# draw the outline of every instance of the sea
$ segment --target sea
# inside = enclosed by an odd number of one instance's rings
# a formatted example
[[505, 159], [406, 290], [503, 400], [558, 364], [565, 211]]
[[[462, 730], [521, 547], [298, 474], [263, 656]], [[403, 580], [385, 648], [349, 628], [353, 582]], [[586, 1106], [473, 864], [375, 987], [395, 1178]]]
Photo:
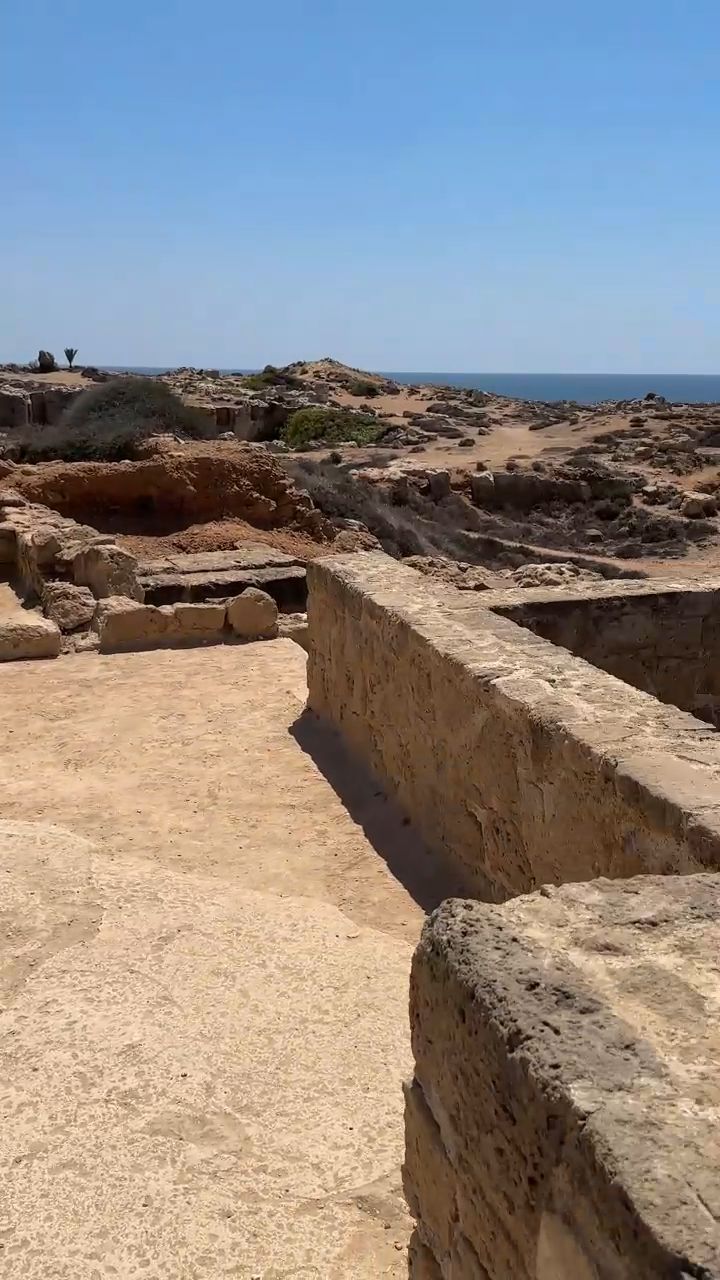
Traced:
[[[685, 374], [578, 374], [526, 373], [451, 373], [447, 372], [377, 371], [399, 382], [410, 384], [432, 384], [476, 389], [520, 399], [548, 402], [567, 401], [583, 404], [611, 401], [641, 399], [651, 391], [675, 403], [720, 403], [720, 374], [689, 375]], [[165, 367], [103, 366], [113, 371], [152, 374], [170, 371]], [[249, 369], [225, 369], [220, 372], [245, 373], [257, 372]]]

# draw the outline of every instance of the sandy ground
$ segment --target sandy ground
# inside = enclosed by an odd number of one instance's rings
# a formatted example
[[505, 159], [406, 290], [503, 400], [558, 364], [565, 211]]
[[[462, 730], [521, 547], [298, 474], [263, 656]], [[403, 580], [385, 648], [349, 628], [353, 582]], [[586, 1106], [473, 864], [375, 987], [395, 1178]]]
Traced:
[[40, 385], [47, 384], [48, 387], [56, 385], [83, 389], [93, 385], [93, 381], [84, 377], [79, 369], [70, 370], [60, 368], [54, 372], [45, 374], [35, 371], [4, 372], [4, 378], [13, 383], [21, 383], [26, 382]]
[[4, 1189], [0, 1238], [6, 1280], [161, 1277], [176, 1280], [235, 1277], [359, 1280], [406, 1276], [409, 1226], [401, 1195], [402, 1121], [401, 1079], [408, 1073], [407, 987], [410, 956], [426, 908], [443, 896], [430, 860], [399, 816], [342, 751], [335, 738], [304, 715], [304, 655], [295, 644], [282, 640], [262, 645], [112, 656], [79, 655], [45, 663], [16, 663], [2, 671], [5, 733], [0, 754], [0, 873], [3, 883], [0, 985], [0, 1153]]
[[23, 608], [22, 604], [14, 590], [7, 581], [0, 578], [0, 619], [7, 621], [13, 618], [22, 620], [27, 618], [27, 611]]

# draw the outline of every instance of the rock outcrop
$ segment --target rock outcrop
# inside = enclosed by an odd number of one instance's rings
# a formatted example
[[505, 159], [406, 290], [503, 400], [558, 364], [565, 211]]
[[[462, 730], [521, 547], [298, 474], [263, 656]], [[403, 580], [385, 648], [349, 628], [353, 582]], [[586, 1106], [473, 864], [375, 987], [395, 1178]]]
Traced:
[[153, 442], [152, 451], [136, 461], [105, 463], [53, 463], [16, 467], [12, 474], [12, 487], [31, 501], [46, 504], [62, 514], [83, 520], [105, 520], [108, 510], [141, 514], [151, 527], [153, 520], [176, 521], [178, 526], [225, 517], [238, 517], [261, 529], [289, 526], [332, 534], [332, 527], [315, 509], [308, 495], [298, 490], [276, 460], [263, 448], [234, 442], [181, 443], [164, 441]]

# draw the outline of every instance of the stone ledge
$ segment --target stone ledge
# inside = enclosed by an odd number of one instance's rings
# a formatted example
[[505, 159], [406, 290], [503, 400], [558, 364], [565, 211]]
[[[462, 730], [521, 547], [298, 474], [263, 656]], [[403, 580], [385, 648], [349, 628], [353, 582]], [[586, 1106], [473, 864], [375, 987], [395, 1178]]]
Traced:
[[314, 711], [332, 721], [395, 796], [429, 844], [442, 854], [473, 896], [495, 901], [536, 888], [542, 883], [650, 873], [690, 873], [720, 866], [720, 736], [692, 716], [663, 704], [508, 620], [464, 601], [464, 592], [440, 586], [377, 552], [315, 561], [309, 565], [309, 702]]
[[717, 956], [720, 945], [720, 900], [716, 877], [701, 875], [597, 882], [546, 890], [501, 906], [448, 901], [428, 920], [412, 966], [411, 1019], [416, 1078], [406, 1092], [406, 1194], [418, 1222], [415, 1276], [436, 1275], [444, 1280], [617, 1280], [720, 1276], [720, 1088], [716, 1083], [720, 1033]]

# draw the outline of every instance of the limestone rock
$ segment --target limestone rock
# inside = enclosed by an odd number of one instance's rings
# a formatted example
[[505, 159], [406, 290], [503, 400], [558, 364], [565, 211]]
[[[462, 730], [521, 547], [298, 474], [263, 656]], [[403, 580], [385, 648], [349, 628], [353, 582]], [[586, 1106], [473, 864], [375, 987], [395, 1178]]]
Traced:
[[493, 473], [487, 470], [483, 470], [470, 475], [470, 489], [472, 501], [477, 505], [482, 506], [485, 502], [494, 498], [495, 483]]
[[143, 605], [133, 598], [110, 596], [98, 601], [93, 619], [93, 629], [99, 634], [101, 652], [148, 648], [172, 641], [174, 629], [174, 616], [171, 608]]
[[9, 521], [4, 521], [0, 520], [0, 564], [14, 565], [16, 557], [16, 530], [13, 524]]
[[697, 492], [685, 494], [680, 504], [680, 514], [688, 518], [698, 518], [708, 515], [713, 515], [717, 513], [717, 501], [714, 496], [706, 493]]
[[38, 366], [39, 372], [44, 373], [52, 372], [56, 371], [57, 367], [56, 361], [54, 355], [48, 351], [40, 349], [38, 353]]
[[432, 499], [436, 502], [449, 495], [451, 491], [451, 481], [449, 471], [442, 469], [428, 471], [427, 475], [430, 495]]
[[226, 607], [224, 603], [205, 602], [207, 603], [178, 603], [173, 606], [173, 636], [179, 642], [193, 642], [197, 643], [222, 640], [226, 620]]
[[483, 591], [497, 586], [497, 578], [491, 572], [468, 563], [440, 557], [414, 555], [404, 559], [403, 563], [426, 576], [451, 585], [463, 591]]
[[405, 1187], [421, 1241], [434, 1258], [439, 1271], [410, 1270], [413, 1277], [433, 1274], [460, 1280], [502, 1276], [518, 1280], [657, 1280], [661, 1277], [720, 1276], [720, 1234], [708, 1204], [717, 1205], [717, 1125], [714, 1082], [717, 1036], [707, 993], [713, 991], [720, 914], [714, 876], [657, 876], [550, 887], [503, 905], [447, 900], [428, 920], [414, 959], [409, 993], [416, 1079], [406, 1093]]
[[28, 612], [27, 620], [14, 618], [0, 622], [0, 662], [26, 659], [49, 658], [59, 656], [61, 645], [61, 634], [54, 622], [39, 615]]
[[45, 579], [45, 574], [51, 571], [55, 557], [61, 546], [61, 540], [56, 527], [51, 522], [24, 529], [18, 530], [16, 545], [16, 567], [22, 590], [25, 595], [41, 595]]
[[227, 608], [228, 622], [237, 636], [247, 639], [260, 638], [274, 638], [278, 633], [278, 610], [275, 601], [265, 592], [252, 587], [247, 589], [228, 603]]
[[381, 543], [373, 534], [366, 530], [343, 529], [337, 535], [332, 544], [333, 553], [346, 553], [359, 551], [382, 550]]
[[581, 568], [570, 562], [552, 562], [523, 565], [507, 574], [518, 586], [529, 588], [545, 586], [553, 587], [561, 586], [580, 581], [600, 579], [601, 575], [588, 567]]
[[48, 582], [44, 585], [41, 598], [45, 615], [54, 621], [63, 633], [69, 633], [88, 627], [92, 620], [96, 606], [96, 600], [89, 588], [59, 581], [57, 582]]
[[307, 614], [303, 613], [279, 614], [278, 626], [279, 636], [292, 640], [307, 652], [309, 647]]
[[27, 427], [29, 420], [29, 399], [24, 393], [10, 390], [0, 391], [0, 429], [10, 429]]
[[[0, 509], [7, 510], [29, 506], [28, 500], [13, 488], [3, 489], [0, 495]], [[14, 464], [4, 461], [0, 461], [0, 478], [10, 473], [14, 468]]]
[[88, 586], [98, 599], [116, 596], [120, 596], [140, 601], [145, 597], [137, 576], [137, 560], [131, 554], [114, 544], [106, 545], [92, 544], [79, 550], [74, 558], [73, 571], [74, 581], [79, 585]]

